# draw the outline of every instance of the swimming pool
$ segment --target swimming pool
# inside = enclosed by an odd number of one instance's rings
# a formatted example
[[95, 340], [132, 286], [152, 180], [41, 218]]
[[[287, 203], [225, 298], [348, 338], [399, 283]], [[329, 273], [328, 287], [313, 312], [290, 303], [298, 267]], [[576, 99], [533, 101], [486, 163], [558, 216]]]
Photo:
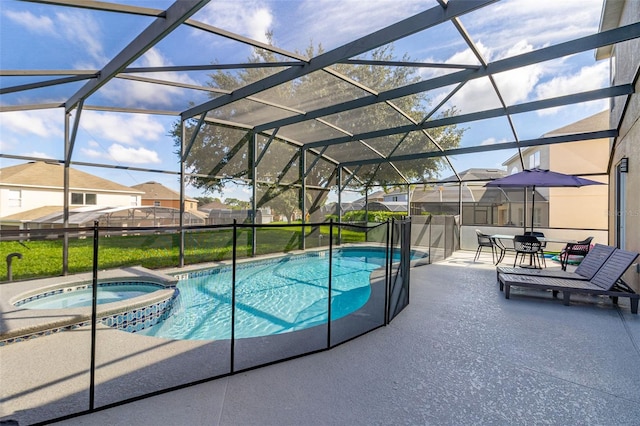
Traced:
[[[235, 338], [243, 338], [285, 333], [327, 323], [328, 299], [328, 252], [307, 253], [264, 261], [256, 261], [236, 265], [236, 293]], [[231, 338], [232, 290], [231, 281], [232, 273], [231, 266], [189, 273], [188, 278], [180, 281], [177, 286], [179, 293], [170, 316], [162, 322], [139, 332], [143, 335], [174, 339], [204, 340], [227, 339]], [[332, 269], [332, 320], [343, 317], [359, 309], [368, 301], [371, 291], [369, 278], [372, 271], [384, 265], [385, 257], [384, 249], [345, 248], [334, 251]]]
[[[92, 284], [85, 284], [79, 286], [60, 288], [37, 294], [21, 300], [15, 303], [15, 306], [27, 309], [60, 309], [92, 306], [93, 288]], [[97, 294], [98, 297], [97, 304], [102, 304], [125, 300], [153, 292], [157, 290], [165, 288], [164, 286], [147, 282], [111, 282], [107, 283], [99, 283]]]

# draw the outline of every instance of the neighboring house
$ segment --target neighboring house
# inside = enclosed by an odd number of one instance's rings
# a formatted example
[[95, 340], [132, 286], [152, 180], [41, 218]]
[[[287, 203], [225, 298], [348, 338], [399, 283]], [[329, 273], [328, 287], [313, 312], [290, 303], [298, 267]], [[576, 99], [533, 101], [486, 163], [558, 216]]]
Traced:
[[[488, 225], [497, 223], [498, 207], [507, 201], [504, 192], [499, 189], [484, 187], [487, 181], [505, 176], [507, 172], [499, 169], [473, 168], [458, 173], [458, 176], [453, 175], [446, 178], [436, 185], [419, 186], [413, 190], [411, 202], [411, 215], [432, 214], [445, 214], [458, 215], [460, 211], [460, 200], [462, 203], [462, 224]], [[463, 181], [458, 185], [459, 179]], [[513, 197], [508, 198], [513, 202]]]
[[208, 216], [209, 214], [212, 210], [216, 210], [231, 209], [231, 207], [219, 201], [214, 201], [209, 203], [208, 203], [198, 207], [198, 210]]
[[[407, 191], [403, 191], [397, 190], [383, 195], [383, 202], [387, 203], [388, 202], [404, 202], [406, 207], [407, 198], [408, 194], [407, 195]], [[372, 202], [371, 198], [369, 201]]]
[[[7, 167], [0, 169], [0, 226], [4, 229], [21, 229], [28, 227], [30, 223], [49, 215], [62, 212], [64, 204], [64, 166], [60, 164], [38, 161]], [[140, 205], [142, 192], [73, 168], [69, 168], [69, 210], [96, 210], [102, 207], [113, 206], [131, 207]]]
[[[610, 141], [611, 158], [608, 169], [610, 182], [608, 223], [609, 227], [609, 243], [624, 249], [640, 253], [640, 94], [640, 39], [634, 39], [621, 43], [602, 47], [596, 50], [596, 59], [608, 59], [610, 63], [610, 85], [634, 84], [634, 93], [626, 97], [612, 98], [610, 105], [610, 128], [618, 129], [618, 135]], [[636, 23], [640, 14], [640, 1], [605, 0], [600, 26], [600, 32]], [[637, 268], [632, 268], [625, 276], [626, 282], [640, 291], [640, 275]]]
[[[179, 192], [173, 190], [157, 182], [151, 181], [144, 183], [131, 186], [131, 187], [144, 193], [142, 197], [141, 205], [145, 206], [168, 207], [180, 210], [180, 196]], [[198, 202], [196, 199], [185, 197], [185, 211], [190, 212], [194, 212], [198, 210]]]
[[[232, 224], [234, 220], [238, 223], [252, 223], [253, 219], [253, 210], [249, 209], [239, 209], [224, 208], [220, 209], [210, 209], [208, 217], [208, 224], [216, 225], [225, 224]], [[258, 209], [255, 218], [255, 224], [266, 224], [274, 222], [274, 216], [269, 207], [267, 207]]]
[[[608, 217], [607, 213], [608, 193], [607, 184], [577, 188], [536, 188], [534, 225], [538, 227], [597, 229], [607, 229]], [[539, 168], [572, 175], [577, 175], [608, 184], [608, 177], [602, 172], [607, 170], [607, 160], [609, 156], [609, 139], [595, 139], [591, 140], [531, 147], [521, 150], [525, 169]], [[544, 134], [543, 137], [549, 137], [590, 132], [609, 129], [609, 111], [603, 111], [584, 119]], [[524, 204], [510, 205], [512, 211], [508, 213], [506, 204], [501, 210], [499, 225], [505, 224], [509, 215], [516, 225], [522, 225], [525, 217]], [[503, 163], [509, 175], [523, 170], [519, 155], [515, 155]], [[527, 198], [527, 221], [530, 221], [531, 213], [530, 192]]]
[[[235, 209], [219, 201], [214, 201], [199, 207], [199, 212], [200, 212], [206, 215], [207, 223], [213, 225], [228, 224], [232, 224], [235, 219], [237, 223], [252, 223], [253, 217], [253, 210], [249, 209]], [[270, 207], [265, 207], [257, 210], [255, 221], [256, 224], [266, 224], [271, 223], [275, 220]]]

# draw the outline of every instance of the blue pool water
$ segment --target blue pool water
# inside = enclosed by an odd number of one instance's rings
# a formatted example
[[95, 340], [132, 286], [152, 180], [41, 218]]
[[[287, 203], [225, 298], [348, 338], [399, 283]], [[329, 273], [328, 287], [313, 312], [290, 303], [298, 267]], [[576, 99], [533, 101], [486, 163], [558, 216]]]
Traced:
[[[61, 289], [31, 297], [22, 301], [16, 303], [15, 305], [26, 309], [59, 309], [91, 306], [93, 290], [91, 285], [85, 285], [80, 288], [69, 288]], [[98, 297], [97, 303], [101, 304], [124, 300], [143, 295], [160, 289], [164, 287], [152, 283], [132, 282], [122, 282], [120, 283], [103, 283], [99, 284], [97, 293]]]
[[[242, 338], [278, 334], [310, 327], [327, 322], [328, 287], [328, 254], [321, 252], [238, 265], [236, 273], [236, 294], [235, 337]], [[178, 285], [179, 294], [172, 315], [161, 323], [139, 332], [144, 335], [174, 339], [208, 340], [213, 339], [227, 339], [231, 337], [231, 268], [227, 267], [193, 274], [188, 279], [180, 281]], [[371, 272], [384, 264], [385, 255], [383, 250], [357, 249], [342, 249], [334, 252], [332, 287], [332, 321], [345, 316], [363, 306], [369, 298], [371, 292], [369, 279]]]

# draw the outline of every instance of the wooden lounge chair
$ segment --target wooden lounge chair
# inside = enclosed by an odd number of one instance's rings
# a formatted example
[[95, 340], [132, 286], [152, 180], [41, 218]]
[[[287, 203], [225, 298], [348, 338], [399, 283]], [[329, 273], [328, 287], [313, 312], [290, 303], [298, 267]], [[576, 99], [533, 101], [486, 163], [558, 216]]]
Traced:
[[631, 306], [631, 312], [637, 315], [640, 296], [627, 285], [620, 278], [638, 256], [637, 253], [616, 249], [591, 279], [587, 281], [581, 280], [544, 277], [538, 276], [507, 274], [502, 273], [498, 275], [498, 279], [504, 289], [505, 298], [509, 300], [511, 286], [525, 287], [546, 290], [552, 290], [554, 298], [560, 290], [563, 294], [564, 305], [570, 305], [570, 297], [572, 293], [577, 293], [599, 295], [605, 295], [611, 297], [614, 304], [617, 304], [618, 297], [629, 297]]
[[614, 247], [600, 244], [596, 244], [589, 252], [581, 263], [573, 273], [565, 270], [532, 269], [516, 267], [510, 267], [498, 266], [496, 269], [496, 277], [500, 287], [501, 292], [503, 289], [503, 284], [498, 278], [499, 274], [505, 274], [526, 275], [530, 276], [569, 279], [588, 281], [593, 278], [598, 271], [616, 249]]

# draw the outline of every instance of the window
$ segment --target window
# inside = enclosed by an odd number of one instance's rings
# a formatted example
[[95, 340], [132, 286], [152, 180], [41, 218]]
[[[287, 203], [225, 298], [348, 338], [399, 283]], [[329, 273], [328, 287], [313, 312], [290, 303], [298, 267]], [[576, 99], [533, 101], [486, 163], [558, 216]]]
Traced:
[[157, 207], [160, 207], [161, 205], [160, 201], [154, 201], [154, 204], [153, 205]]
[[136, 206], [138, 205], [137, 196], [131, 196], [130, 199], [130, 205], [132, 206]]
[[93, 193], [71, 193], [71, 205], [97, 205], [97, 194]]
[[84, 204], [84, 194], [82, 193], [71, 193], [71, 204], [77, 205], [81, 205]]
[[540, 166], [540, 151], [536, 151], [529, 156], [529, 169], [532, 169]]
[[21, 207], [21, 190], [9, 190], [9, 198], [8, 203], [9, 207]]

